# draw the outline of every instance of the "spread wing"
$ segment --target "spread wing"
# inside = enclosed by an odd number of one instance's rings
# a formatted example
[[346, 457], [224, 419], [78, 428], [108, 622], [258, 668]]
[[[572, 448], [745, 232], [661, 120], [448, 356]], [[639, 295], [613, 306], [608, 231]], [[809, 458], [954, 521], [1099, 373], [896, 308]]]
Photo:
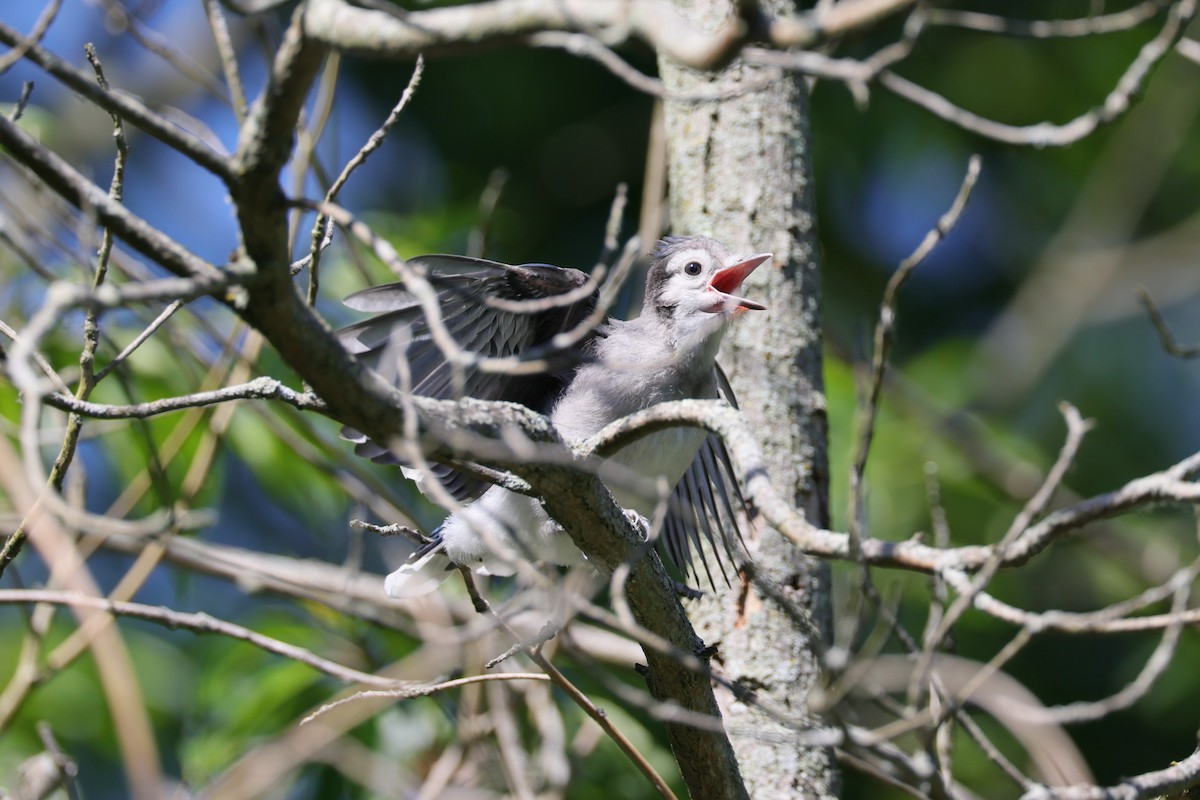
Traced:
[[[428, 255], [408, 260], [409, 265], [422, 271], [435, 290], [443, 324], [453, 343], [464, 351], [490, 357], [518, 356], [546, 344], [558, 333], [572, 329], [594, 309], [597, 295], [581, 271], [544, 264], [508, 265], [483, 259], [450, 255]], [[500, 372], [486, 372], [470, 366], [456, 369], [435, 336], [420, 302], [402, 282], [370, 287], [343, 300], [351, 308], [375, 315], [336, 332], [343, 345], [388, 380], [399, 386], [405, 373], [414, 394], [441, 399], [465, 397], [521, 403], [543, 412], [561, 391], [575, 361], [564, 351], [547, 353], [548, 369], [537, 374], [516, 376]], [[488, 485], [439, 465], [433, 474], [460, 501], [477, 496]], [[356, 444], [355, 453], [381, 463], [400, 463], [385, 445], [371, 441], [359, 432], [346, 428], [342, 435]]]
[[[731, 583], [725, 563], [735, 567], [745, 550], [741, 532], [749, 517], [748, 505], [742, 495], [727, 451], [721, 438], [711, 433], [704, 440], [694, 459], [669, 498], [662, 532], [663, 546], [669, 559], [685, 574], [690, 572], [694, 580], [699, 581], [699, 568], [702, 567], [709, 585], [715, 587], [715, 581], [709, 561], [714, 561], [726, 584]], [[736, 408], [736, 399], [727, 377], [718, 364], [714, 368], [719, 396]]]

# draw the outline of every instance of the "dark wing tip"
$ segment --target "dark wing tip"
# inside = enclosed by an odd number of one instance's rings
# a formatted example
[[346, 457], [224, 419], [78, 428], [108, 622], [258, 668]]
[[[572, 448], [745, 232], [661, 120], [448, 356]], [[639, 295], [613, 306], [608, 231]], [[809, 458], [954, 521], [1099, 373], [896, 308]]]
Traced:
[[[685, 575], [690, 574], [699, 582], [701, 566], [710, 585], [716, 590], [709, 559], [715, 559], [717, 567], [728, 585], [729, 581], [726, 564], [737, 570], [740, 560], [748, 557], [742, 530], [754, 515], [743, 496], [727, 449], [719, 436], [710, 433], [705, 438], [692, 463], [672, 492], [663, 529], [663, 548], [669, 560]], [[736, 398], [724, 372], [716, 365], [715, 370], [719, 396], [737, 408]]]

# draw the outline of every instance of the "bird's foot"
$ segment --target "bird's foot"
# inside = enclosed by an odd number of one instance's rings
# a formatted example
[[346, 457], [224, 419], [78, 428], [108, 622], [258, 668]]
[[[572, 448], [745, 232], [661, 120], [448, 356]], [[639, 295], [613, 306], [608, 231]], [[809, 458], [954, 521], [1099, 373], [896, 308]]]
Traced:
[[648, 537], [650, 529], [650, 522], [647, 518], [636, 511], [631, 509], [623, 509], [626, 518], [630, 525], [635, 528], [644, 539]]
[[685, 599], [696, 600], [701, 598], [705, 594], [701, 591], [693, 588], [680, 581], [673, 581], [676, 594]]

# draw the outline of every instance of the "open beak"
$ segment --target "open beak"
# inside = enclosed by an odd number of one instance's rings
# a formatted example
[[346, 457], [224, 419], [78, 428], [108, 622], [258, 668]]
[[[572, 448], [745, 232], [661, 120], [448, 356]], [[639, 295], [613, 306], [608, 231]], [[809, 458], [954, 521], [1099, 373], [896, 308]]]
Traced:
[[765, 310], [766, 306], [751, 300], [735, 295], [740, 291], [744, 279], [760, 265], [772, 258], [772, 253], [754, 255], [736, 264], [717, 271], [710, 280], [709, 289], [719, 294], [721, 298], [706, 310], [714, 313], [724, 310], [738, 311], [753, 310]]

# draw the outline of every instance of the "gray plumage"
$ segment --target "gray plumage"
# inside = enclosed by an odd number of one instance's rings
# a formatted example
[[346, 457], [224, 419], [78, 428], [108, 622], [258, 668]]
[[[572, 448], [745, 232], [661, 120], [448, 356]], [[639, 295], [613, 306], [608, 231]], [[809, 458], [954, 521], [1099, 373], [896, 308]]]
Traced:
[[[704, 236], [665, 238], [652, 255], [642, 313], [631, 321], [608, 320], [575, 353], [577, 365], [561, 355], [545, 375], [513, 376], [467, 371], [462, 390], [467, 396], [517, 401], [548, 414], [565, 441], [579, 441], [595, 434], [612, 421], [662, 402], [691, 398], [734, 398], [715, 360], [727, 324], [742, 311], [765, 307], [738, 295], [743, 279], [771, 256], [734, 257], [722, 244]], [[510, 265], [452, 256], [414, 258], [437, 289], [445, 323], [461, 347], [494, 356], [514, 355], [545, 344], [557, 333], [571, 328], [594, 308], [595, 295], [523, 314], [518, 304], [495, 301], [577, 295], [587, 279], [581, 272], [543, 265]], [[658, 477], [673, 488], [662, 533], [667, 556], [682, 568], [695, 570], [691, 553], [702, 536], [732, 552], [741, 500], [721, 440], [696, 428], [676, 427], [645, 436], [610, 457], [634, 480], [609, 480], [609, 488], [622, 506], [649, 517], [655, 510]], [[385, 587], [391, 597], [410, 597], [431, 591], [445, 578], [452, 563], [468, 564], [491, 574], [512, 574], [512, 559], [529, 557], [560, 564], [577, 564], [583, 557], [535, 499], [492, 486], [435, 531], [434, 540], [388, 577]], [[353, 294], [346, 302], [354, 308], [380, 314], [340, 332], [347, 347], [389, 378], [387, 365], [405, 357], [415, 393], [444, 398], [455, 396], [452, 375], [413, 298], [399, 284]], [[460, 500], [476, 495], [483, 487], [443, 467], [435, 476]], [[395, 461], [385, 449], [348, 430], [361, 456]], [[408, 335], [402, 351], [393, 344], [401, 327]]]

